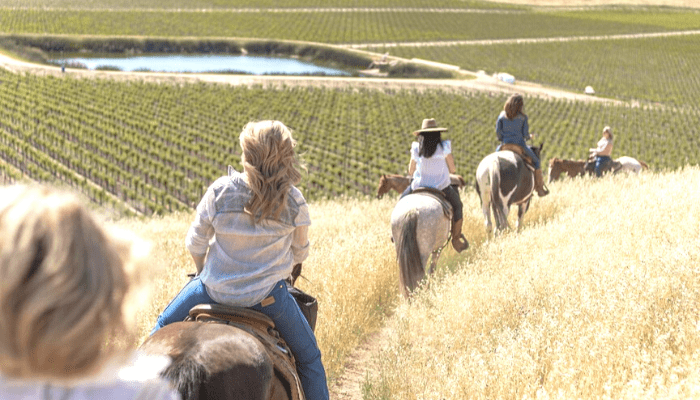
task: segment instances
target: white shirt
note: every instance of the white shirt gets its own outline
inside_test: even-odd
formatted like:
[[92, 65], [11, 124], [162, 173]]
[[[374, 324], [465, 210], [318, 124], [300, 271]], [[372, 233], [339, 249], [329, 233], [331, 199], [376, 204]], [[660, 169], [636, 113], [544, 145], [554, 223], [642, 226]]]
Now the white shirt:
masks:
[[412, 142], [411, 153], [411, 159], [416, 161], [416, 166], [411, 187], [414, 190], [419, 187], [427, 187], [442, 190], [450, 185], [450, 179], [449, 170], [445, 159], [447, 155], [451, 154], [451, 141], [447, 140], [442, 140], [442, 146], [438, 145], [434, 154], [429, 158], [419, 156], [419, 148], [420, 144], [417, 142]]
[[613, 142], [606, 137], [605, 136], [601, 138], [597, 144], [597, 148], [595, 150], [596, 155], [601, 156], [610, 156], [612, 152]]
[[170, 384], [160, 377], [160, 372], [169, 365], [170, 359], [166, 356], [155, 356], [139, 354], [135, 354], [127, 366], [108, 365], [97, 375], [70, 382], [56, 382], [21, 380], [8, 378], [0, 375], [0, 400], [44, 400], [48, 399], [73, 400], [181, 400], [180, 396], [175, 389], [171, 388]]
[[285, 211], [276, 219], [268, 218], [258, 223], [244, 209], [253, 194], [242, 174], [230, 169], [229, 174], [216, 180], [207, 190], [197, 208], [197, 215], [187, 234], [185, 245], [193, 255], [203, 255], [209, 250], [200, 276], [210, 297], [216, 302], [227, 305], [245, 307], [253, 306], [265, 298], [276, 283], [289, 277], [295, 264], [300, 263], [307, 258], [309, 247], [307, 228], [311, 223], [307, 204], [301, 192], [294, 186], [290, 190]]

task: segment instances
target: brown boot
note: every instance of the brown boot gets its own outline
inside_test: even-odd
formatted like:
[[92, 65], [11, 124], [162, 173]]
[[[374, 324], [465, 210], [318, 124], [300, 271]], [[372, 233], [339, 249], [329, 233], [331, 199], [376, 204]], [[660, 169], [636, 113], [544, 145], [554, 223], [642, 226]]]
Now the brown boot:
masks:
[[452, 229], [451, 233], [452, 237], [452, 246], [457, 252], [461, 252], [467, 249], [469, 246], [468, 242], [462, 233], [462, 227], [463, 219], [461, 219], [452, 223]]
[[543, 197], [549, 194], [549, 190], [544, 186], [544, 183], [541, 169], [538, 169], [534, 171], [535, 183], [535, 188], [537, 192], [539, 197]]

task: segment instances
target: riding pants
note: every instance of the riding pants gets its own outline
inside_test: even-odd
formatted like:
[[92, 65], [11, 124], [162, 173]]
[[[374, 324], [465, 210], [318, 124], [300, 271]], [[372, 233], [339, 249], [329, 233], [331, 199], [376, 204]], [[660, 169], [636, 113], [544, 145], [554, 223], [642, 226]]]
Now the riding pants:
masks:
[[612, 162], [612, 161], [611, 157], [607, 156], [596, 156], [595, 167], [595, 173], [597, 177], [601, 177], [602, 175], [603, 170], [608, 164]]
[[[264, 313], [273, 320], [276, 328], [293, 353], [297, 363], [297, 368], [306, 399], [316, 399], [325, 400], [329, 399], [329, 395], [325, 370], [321, 361], [321, 353], [316, 341], [315, 336], [293, 297], [288, 291], [285, 280], [281, 280], [276, 284], [266, 299], [269, 304], [269, 297], [273, 297], [275, 301], [265, 307], [260, 303], [248, 308]], [[199, 304], [217, 304], [207, 293], [205, 286], [198, 276], [188, 282], [169, 304], [158, 318], [156, 326], [151, 330], [151, 335], [164, 326], [174, 322], [183, 321], [187, 316], [191, 308]]]
[[[455, 222], [461, 220], [463, 217], [463, 204], [456, 188], [449, 184], [442, 192], [447, 200], [452, 206], [453, 210], [453, 214], [452, 221]], [[410, 184], [404, 191], [398, 200], [413, 192]]]

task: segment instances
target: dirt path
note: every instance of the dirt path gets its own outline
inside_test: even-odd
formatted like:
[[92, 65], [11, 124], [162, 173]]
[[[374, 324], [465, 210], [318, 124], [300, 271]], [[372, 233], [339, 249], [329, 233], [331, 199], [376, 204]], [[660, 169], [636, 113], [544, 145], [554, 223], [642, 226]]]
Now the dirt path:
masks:
[[354, 352], [348, 359], [344, 366], [344, 374], [334, 384], [329, 387], [330, 395], [330, 400], [363, 400], [364, 386], [368, 376], [374, 377], [378, 372], [377, 366], [375, 365], [376, 357], [380, 350], [384, 348], [390, 334], [388, 327], [383, 329], [368, 336], [365, 340]]
[[526, 38], [504, 39], [470, 40], [437, 41], [429, 42], [405, 42], [349, 44], [339, 45], [340, 47], [344, 47], [356, 49], [390, 47], [428, 47], [443, 46], [466, 45], [484, 45], [507, 44], [542, 43], [579, 41], [615, 40], [651, 38], [693, 35], [700, 35], [700, 30], [690, 30], [686, 31], [678, 31], [647, 33], [588, 36], [577, 36], [542, 38]]

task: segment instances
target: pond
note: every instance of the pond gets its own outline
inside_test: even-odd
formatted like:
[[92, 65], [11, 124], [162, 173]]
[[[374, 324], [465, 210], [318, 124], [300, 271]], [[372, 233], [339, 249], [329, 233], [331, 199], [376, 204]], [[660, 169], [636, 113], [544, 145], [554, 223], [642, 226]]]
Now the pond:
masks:
[[320, 66], [293, 58], [287, 58], [241, 55], [237, 56], [231, 55], [155, 55], [153, 56], [94, 57], [75, 57], [52, 59], [51, 62], [61, 65], [82, 65], [89, 69], [118, 69], [124, 71], [184, 72], [198, 73], [215, 72], [244, 73], [258, 75], [337, 75], [348, 76], [352, 74], [347, 71]]

